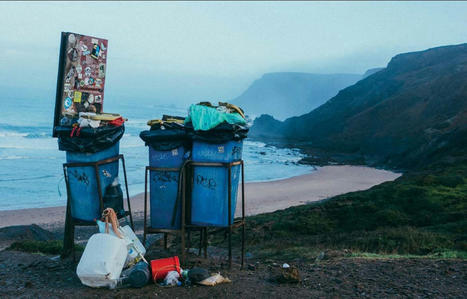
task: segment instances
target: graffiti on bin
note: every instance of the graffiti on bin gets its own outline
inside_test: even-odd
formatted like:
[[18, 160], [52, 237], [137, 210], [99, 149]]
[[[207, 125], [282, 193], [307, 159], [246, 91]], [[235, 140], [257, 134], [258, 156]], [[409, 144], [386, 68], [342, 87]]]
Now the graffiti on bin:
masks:
[[201, 175], [197, 175], [196, 180], [196, 182], [197, 184], [210, 189], [213, 190], [215, 190], [216, 186], [217, 185], [215, 180], [212, 178], [207, 179], [209, 178], [204, 177]]
[[169, 172], [164, 171], [160, 172], [154, 172], [153, 181], [156, 182], [174, 182], [178, 181], [178, 177], [177, 176], [174, 172]]
[[89, 185], [89, 179], [86, 173], [79, 174], [77, 170], [74, 170], [72, 173], [72, 174], [78, 181], [79, 182], [83, 183], [87, 185]]
[[238, 146], [234, 146], [232, 149], [232, 156], [235, 157], [237, 156], [238, 157], [242, 156], [241, 155], [242, 148]]

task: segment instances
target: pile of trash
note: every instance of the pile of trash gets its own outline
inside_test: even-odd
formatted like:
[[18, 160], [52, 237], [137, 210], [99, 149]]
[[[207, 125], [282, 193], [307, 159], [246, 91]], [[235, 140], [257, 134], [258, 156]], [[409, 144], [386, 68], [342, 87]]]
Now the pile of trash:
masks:
[[125, 130], [124, 125], [126, 119], [118, 114], [105, 113], [99, 114], [92, 112], [80, 112], [77, 118], [71, 115], [63, 117], [60, 121], [60, 126], [55, 127], [55, 132], [58, 137], [59, 150], [64, 151], [77, 152], [96, 153], [113, 145], [119, 141], [123, 135]]
[[151, 281], [161, 286], [176, 286], [196, 284], [210, 286], [231, 281], [218, 273], [212, 275], [205, 269], [195, 267], [189, 270], [181, 268], [178, 256], [153, 260], [149, 262], [145, 259], [146, 250], [129, 225], [121, 227], [116, 214], [112, 208], [108, 208], [103, 211], [102, 220], [96, 220], [100, 232], [91, 236], [80, 259], [76, 272], [81, 282], [85, 285], [91, 287], [107, 287], [111, 289], [125, 287], [141, 288]]

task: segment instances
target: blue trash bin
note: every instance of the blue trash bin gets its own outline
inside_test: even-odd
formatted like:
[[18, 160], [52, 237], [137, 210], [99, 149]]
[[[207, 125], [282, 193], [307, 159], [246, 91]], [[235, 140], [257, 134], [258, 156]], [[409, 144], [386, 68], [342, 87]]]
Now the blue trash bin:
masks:
[[[181, 205], [181, 199], [176, 206], [180, 171], [166, 171], [152, 170], [150, 174], [150, 224], [151, 228], [167, 229], [180, 229]], [[185, 160], [185, 150], [184, 146], [180, 146], [171, 150], [157, 150], [149, 145], [149, 163], [151, 167], [164, 168], [180, 168]], [[172, 219], [174, 215], [174, 210], [176, 210], [175, 215], [175, 219], [172, 225]]]
[[[193, 175], [193, 184], [191, 196], [191, 222], [193, 225], [228, 227], [228, 169], [223, 167], [199, 166], [194, 166]], [[234, 162], [242, 159], [243, 140], [238, 141], [234, 140], [223, 143], [209, 143], [195, 140], [193, 141], [192, 158], [193, 162]], [[240, 165], [231, 167], [231, 213], [230, 217], [231, 223], [233, 223], [237, 200], [238, 186], [240, 175]]]
[[[99, 196], [97, 188], [97, 181], [94, 166], [85, 166], [83, 167], [68, 167], [67, 170], [71, 199], [71, 214], [74, 219], [89, 221], [93, 221], [101, 217]], [[119, 152], [119, 141], [110, 147], [95, 153], [84, 153], [67, 151], [66, 154], [67, 163], [74, 163], [93, 162], [118, 156]], [[99, 179], [100, 178], [102, 196], [104, 196], [106, 188], [113, 182], [118, 175], [119, 160], [98, 166]]]

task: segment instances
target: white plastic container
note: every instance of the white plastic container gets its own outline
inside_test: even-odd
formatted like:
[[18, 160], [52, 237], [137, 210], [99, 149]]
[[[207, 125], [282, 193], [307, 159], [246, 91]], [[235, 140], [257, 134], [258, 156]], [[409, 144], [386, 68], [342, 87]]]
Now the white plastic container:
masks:
[[125, 240], [109, 234], [101, 233], [97, 233], [90, 237], [76, 270], [78, 276], [83, 284], [92, 287], [104, 287], [115, 288], [119, 278], [128, 254], [127, 243]]

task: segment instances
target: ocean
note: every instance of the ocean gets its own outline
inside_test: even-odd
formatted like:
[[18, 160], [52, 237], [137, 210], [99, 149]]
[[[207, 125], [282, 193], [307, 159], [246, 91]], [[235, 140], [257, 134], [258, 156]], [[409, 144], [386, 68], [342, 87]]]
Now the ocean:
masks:
[[[56, 138], [51, 138], [54, 109], [54, 100], [0, 99], [0, 210], [7, 210], [43, 207], [62, 206], [66, 204], [66, 187], [64, 182], [62, 165], [65, 161], [65, 152], [59, 151]], [[119, 113], [128, 119], [126, 126], [125, 134], [120, 142], [120, 151], [125, 157], [130, 196], [144, 191], [144, 169], [148, 162], [148, 149], [139, 137], [140, 132], [149, 128], [145, 123], [150, 119], [161, 118], [163, 114], [187, 116], [187, 109], [148, 103], [136, 103], [132, 101], [122, 101], [116, 102], [109, 99], [105, 101], [105, 111]], [[277, 180], [312, 172], [315, 167], [297, 164], [303, 155], [296, 149], [281, 149], [248, 139], [244, 142], [243, 158], [245, 162], [245, 181], [250, 182]], [[121, 182], [124, 177], [120, 176]]]

